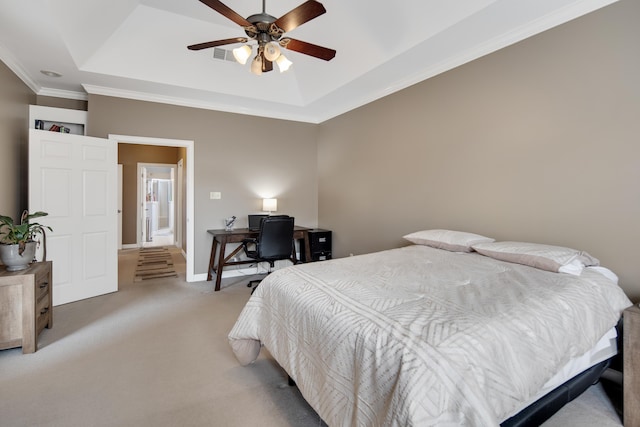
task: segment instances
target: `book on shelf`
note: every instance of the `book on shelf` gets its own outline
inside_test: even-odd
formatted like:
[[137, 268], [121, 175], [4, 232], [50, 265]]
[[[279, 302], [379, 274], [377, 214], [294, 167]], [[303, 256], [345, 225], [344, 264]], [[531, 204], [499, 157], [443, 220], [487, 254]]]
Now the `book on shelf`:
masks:
[[63, 126], [65, 125], [52, 124], [49, 129], [49, 131], [55, 132], [66, 133], [71, 133], [71, 129], [68, 127]]

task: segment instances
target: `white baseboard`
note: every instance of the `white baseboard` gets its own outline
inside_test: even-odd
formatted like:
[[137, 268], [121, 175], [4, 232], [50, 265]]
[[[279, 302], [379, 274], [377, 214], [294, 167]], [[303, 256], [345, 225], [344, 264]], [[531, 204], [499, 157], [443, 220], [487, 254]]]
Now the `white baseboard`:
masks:
[[194, 282], [205, 281], [206, 281], [207, 277], [207, 274], [205, 273], [201, 273], [203, 274], [194, 274], [193, 279]]
[[[222, 279], [233, 277], [244, 276], [249, 276], [257, 274], [262, 274], [267, 272], [265, 271], [261, 272], [257, 272], [257, 267], [251, 267], [253, 268], [248, 268], [232, 270], [224, 270], [222, 274]], [[202, 273], [200, 274], [194, 274], [194, 281], [207, 281], [207, 273]], [[215, 281], [215, 277], [213, 277], [211, 281]]]
[[223, 280], [224, 278], [244, 276], [250, 276], [258, 274], [263, 274], [267, 271], [259, 271], [259, 269], [255, 267], [251, 267], [249, 268], [245, 268], [233, 270], [223, 270], [222, 276]]
[[[245, 268], [238, 268], [234, 269], [228, 268], [223, 270], [221, 278], [223, 279], [227, 278], [245, 276], [249, 276], [261, 274], [265, 274], [269, 272], [269, 268], [268, 263], [260, 263], [260, 264]], [[272, 271], [285, 267], [292, 265], [289, 261], [284, 260], [282, 261], [276, 261], [274, 269]], [[207, 273], [201, 274], [195, 276], [196, 280], [206, 281]]]
[[[265, 274], [269, 272], [267, 263], [262, 263], [260, 264], [245, 268], [240, 268], [232, 269], [228, 267], [223, 270], [221, 278], [223, 279], [227, 278], [245, 276], [250, 276], [260, 274]], [[275, 267], [272, 271], [292, 265], [291, 261], [282, 260], [284, 261], [276, 261]], [[194, 281], [206, 281], [207, 277], [207, 273], [203, 273], [199, 274], [194, 274]], [[213, 277], [211, 281], [215, 281], [215, 277]]]

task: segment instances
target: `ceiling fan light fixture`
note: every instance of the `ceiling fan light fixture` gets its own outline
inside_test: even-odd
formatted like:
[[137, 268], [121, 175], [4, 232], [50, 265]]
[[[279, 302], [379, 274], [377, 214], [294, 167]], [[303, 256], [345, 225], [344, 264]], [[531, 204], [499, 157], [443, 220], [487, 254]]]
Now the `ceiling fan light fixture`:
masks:
[[284, 55], [280, 55], [275, 61], [281, 73], [286, 71], [291, 67], [292, 63], [291, 61], [287, 59]]
[[[335, 50], [299, 40], [284, 37], [285, 34], [325, 13], [327, 9], [317, 0], [308, 0], [278, 18], [266, 13], [266, 0], [262, 0], [262, 13], [253, 14], [245, 19], [240, 15], [218, 0], [199, 0], [215, 11], [242, 27], [247, 37], [236, 37], [195, 44], [187, 46], [188, 50], [195, 51], [225, 45], [253, 42], [257, 43], [257, 55], [252, 61], [250, 70], [253, 74], [258, 75], [272, 71], [275, 61], [281, 73], [287, 71], [293, 63], [282, 55], [282, 49], [290, 50], [323, 60], [329, 61], [337, 55]], [[245, 45], [233, 50], [235, 60], [244, 65], [252, 55], [252, 48]]]
[[250, 70], [254, 75], [261, 75], [262, 73], [262, 59], [260, 54], [259, 54], [253, 59]]
[[264, 52], [265, 59], [269, 61], [276, 61], [281, 55], [280, 47], [275, 43], [271, 42], [270, 42], [265, 45]]
[[252, 50], [248, 45], [244, 45], [242, 46], [232, 50], [234, 58], [236, 59], [236, 61], [243, 65], [245, 65], [249, 57], [251, 56]]

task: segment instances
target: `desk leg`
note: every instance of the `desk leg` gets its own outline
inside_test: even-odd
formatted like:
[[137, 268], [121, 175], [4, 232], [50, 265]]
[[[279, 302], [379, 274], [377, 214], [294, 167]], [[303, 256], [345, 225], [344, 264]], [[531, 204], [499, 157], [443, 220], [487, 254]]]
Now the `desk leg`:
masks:
[[[298, 260], [296, 252], [295, 238], [293, 241], [292, 239], [292, 246], [291, 259], [294, 265], [297, 264], [298, 264]], [[302, 247], [302, 241], [301, 244], [301, 251], [303, 250]]]
[[310, 262], [312, 261], [311, 256], [310, 244], [310, 240], [308, 231], [304, 231], [304, 243], [305, 249], [304, 247], [305, 253], [305, 258], [306, 262]]
[[212, 279], [212, 272], [214, 268], [215, 258], [218, 243], [216, 238], [215, 236], [213, 237], [209, 266], [207, 276], [207, 281], [211, 281]]
[[221, 278], [223, 270], [223, 266], [225, 265], [226, 238], [223, 238], [220, 244], [220, 248], [217, 266], [216, 273], [216, 281], [214, 291], [220, 291]]

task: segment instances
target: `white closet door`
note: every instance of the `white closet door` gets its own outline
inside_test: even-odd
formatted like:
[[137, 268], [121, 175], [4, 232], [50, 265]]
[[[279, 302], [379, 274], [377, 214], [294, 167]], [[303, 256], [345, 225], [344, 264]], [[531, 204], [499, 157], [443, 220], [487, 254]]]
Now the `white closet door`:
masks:
[[116, 291], [118, 286], [117, 237], [117, 146], [110, 140], [30, 129], [29, 143], [29, 212], [42, 211], [49, 212], [48, 216], [36, 219], [39, 223], [49, 225], [54, 231], [46, 233], [47, 260], [53, 261], [53, 305], [59, 305]]

